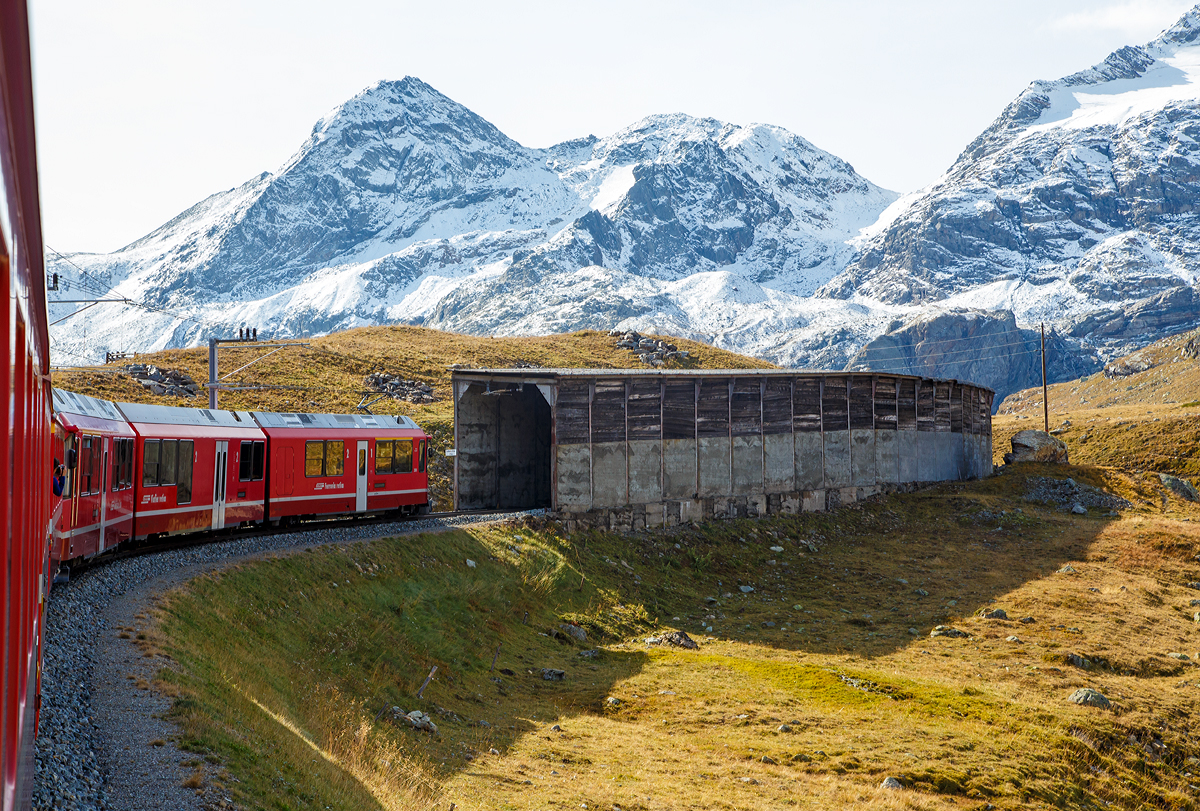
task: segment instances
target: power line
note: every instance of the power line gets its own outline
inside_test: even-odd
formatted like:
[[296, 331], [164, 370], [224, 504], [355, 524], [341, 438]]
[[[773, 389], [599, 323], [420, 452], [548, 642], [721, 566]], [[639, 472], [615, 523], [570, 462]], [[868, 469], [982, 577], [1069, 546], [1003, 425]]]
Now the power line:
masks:
[[[983, 347], [975, 347], [968, 349], [931, 353], [927, 356], [935, 357], [952, 354], [979, 352], [986, 348], [987, 350], [996, 349], [1013, 346], [1027, 346], [1029, 342], [1023, 340], [1019, 341]], [[919, 345], [904, 345], [906, 346], [869, 348], [865, 346], [859, 350], [859, 354], [894, 349], [914, 349]], [[895, 358], [906, 357], [902, 354], [897, 354]]]
[[[902, 372], [909, 370], [914, 366], [918, 366], [925, 365], [925, 359], [915, 359], [916, 363], [902, 366], [875, 366], [871, 363], [869, 369], [864, 371], [881, 372], [885, 372], [889, 371]], [[1008, 353], [1007, 357], [1017, 357], [1025, 355], [1036, 354], [1040, 354], [1040, 349], [1021, 351]], [[961, 353], [941, 353], [929, 357], [944, 357], [952, 355], [963, 354]], [[978, 360], [985, 360], [981, 356]]]
[[[120, 295], [114, 288], [92, 275], [61, 253], [47, 245], [46, 247], [63, 261], [75, 268], [83, 277], [83, 281], [77, 281], [76, 284], [89, 292], [99, 295], [111, 294]], [[188, 321], [207, 328], [219, 330], [227, 327], [227, 325], [210, 322], [192, 316], [184, 315], [165, 308], [125, 299], [129, 305], [184, 321]], [[97, 290], [96, 285], [100, 286], [104, 290]]]

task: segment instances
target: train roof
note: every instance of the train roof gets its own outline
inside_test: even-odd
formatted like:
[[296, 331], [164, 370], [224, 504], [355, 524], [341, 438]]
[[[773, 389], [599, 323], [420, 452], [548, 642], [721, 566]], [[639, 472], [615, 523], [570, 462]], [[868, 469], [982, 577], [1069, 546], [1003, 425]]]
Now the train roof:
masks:
[[257, 426], [250, 412], [238, 412], [222, 410], [178, 407], [121, 402], [116, 405], [129, 422], [147, 424], [168, 424], [210, 427], [219, 426], [242, 428], [256, 428]]
[[78, 415], [121, 422], [126, 422], [125, 418], [113, 402], [99, 399], [57, 388], [53, 388], [53, 405], [55, 412]]
[[253, 418], [264, 428], [321, 428], [354, 429], [377, 431], [381, 429], [422, 430], [411, 418], [401, 415], [343, 414], [268, 412], [254, 411]]

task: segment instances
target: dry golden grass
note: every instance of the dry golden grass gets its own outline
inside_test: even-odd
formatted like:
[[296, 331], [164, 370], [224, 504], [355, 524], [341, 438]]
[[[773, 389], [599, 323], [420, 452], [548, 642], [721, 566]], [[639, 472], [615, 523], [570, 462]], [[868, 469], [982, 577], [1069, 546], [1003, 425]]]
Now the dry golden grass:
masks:
[[[1200, 507], [1167, 494], [1155, 478], [1092, 467], [1025, 465], [983, 482], [940, 486], [824, 514], [729, 522], [625, 536], [594, 532], [565, 535], [554, 523], [498, 525], [303, 553], [196, 580], [164, 605], [158, 643], [179, 665], [164, 675], [179, 693], [176, 712], [188, 747], [221, 763], [240, 781], [226, 786], [245, 808], [271, 808], [279, 791], [293, 807], [517, 809], [574, 808], [1010, 808], [1048, 807], [1193, 808], [1200, 742], [1191, 732], [1200, 697], [1193, 581], [1200, 581]], [[1117, 518], [1077, 516], [1023, 499], [1040, 477], [1067, 477], [1129, 499], [1134, 505]], [[591, 660], [545, 634], [566, 619], [586, 628], [601, 653]], [[431, 713], [441, 732], [431, 737], [375, 713], [392, 705]], [[646, 647], [644, 637], [675, 627], [702, 641], [698, 652]], [[1112, 712], [1074, 706], [1065, 697], [1082, 685], [1097, 688], [1115, 702]], [[938, 623], [969, 632], [970, 639], [929, 638]], [[983, 620], [979, 611], [1004, 607], [1010, 621]], [[414, 694], [435, 663], [439, 673], [420, 700]], [[542, 681], [543, 666], [567, 671], [564, 682]], [[898, 793], [877, 788], [889, 774], [908, 787]], [[496, 672], [488, 670], [498, 642], [503, 644]]]

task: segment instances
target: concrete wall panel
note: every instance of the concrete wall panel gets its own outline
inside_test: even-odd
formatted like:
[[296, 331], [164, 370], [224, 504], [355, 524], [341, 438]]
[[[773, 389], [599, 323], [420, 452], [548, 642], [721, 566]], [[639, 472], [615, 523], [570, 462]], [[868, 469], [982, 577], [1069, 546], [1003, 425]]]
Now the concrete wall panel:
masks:
[[938, 463], [936, 443], [936, 438], [933, 432], [916, 431], [917, 481], [922, 482], [936, 481], [938, 474]]
[[591, 453], [589, 445], [559, 445], [557, 449], [556, 465], [558, 504], [560, 508], [588, 509], [591, 505]]
[[827, 431], [823, 433], [824, 439], [824, 483], [825, 489], [838, 489], [850, 486], [851, 477], [850, 442], [850, 431]]
[[876, 431], [875, 438], [875, 453], [876, 479], [877, 483], [895, 483], [899, 481], [898, 456], [897, 452], [898, 446], [897, 431], [888, 429]]
[[497, 474], [498, 398], [483, 396], [484, 386], [472, 385], [459, 399], [457, 406], [458, 438], [457, 470], [458, 501], [460, 509], [474, 509], [494, 507], [498, 504]]
[[695, 439], [685, 439], [681, 440], [664, 440], [662, 444], [663, 462], [663, 483], [664, 499], [690, 499], [696, 496], [697, 488], [697, 445]]
[[629, 441], [629, 499], [631, 504], [649, 504], [663, 501], [663, 492], [661, 480], [661, 443], [656, 440]]
[[874, 429], [854, 429], [850, 433], [851, 484], [855, 486], [873, 486], [876, 482], [876, 433]]
[[743, 495], [763, 492], [763, 444], [761, 436], [741, 436], [732, 438], [732, 454], [733, 464], [732, 471], [733, 493]]
[[821, 432], [799, 432], [794, 435], [795, 447], [795, 468], [796, 488], [801, 491], [822, 489], [824, 480], [824, 451], [823, 438]]
[[791, 493], [797, 489], [795, 482], [795, 444], [791, 433], [784, 434], [768, 434], [763, 437], [764, 449], [764, 489], [767, 494]]
[[899, 478], [900, 483], [909, 483], [919, 481], [917, 459], [918, 431], [900, 430], [896, 432]]
[[593, 507], [618, 507], [629, 504], [627, 482], [627, 450], [625, 442], [605, 442], [592, 444], [593, 462]]
[[730, 465], [730, 439], [726, 437], [703, 437], [697, 440], [698, 448], [699, 495], [703, 497], [727, 495], [731, 493], [732, 483]]

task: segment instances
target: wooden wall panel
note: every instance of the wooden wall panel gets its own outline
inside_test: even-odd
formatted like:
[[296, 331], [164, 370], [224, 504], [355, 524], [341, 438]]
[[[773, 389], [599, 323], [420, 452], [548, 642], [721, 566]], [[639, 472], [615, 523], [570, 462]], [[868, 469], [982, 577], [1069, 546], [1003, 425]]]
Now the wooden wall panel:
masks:
[[917, 386], [917, 430], [924, 432], [932, 432], [936, 430], [935, 394], [933, 382], [920, 380]]
[[792, 381], [787, 378], [767, 378], [764, 383], [763, 396], [763, 434], [784, 434], [789, 433], [793, 430], [792, 407]]
[[882, 429], [893, 430], [897, 428], [897, 379], [889, 377], [878, 377], [875, 383], [874, 406], [874, 426], [877, 430]]
[[662, 438], [661, 399], [662, 381], [656, 378], [636, 378], [632, 380], [628, 403], [629, 440], [656, 440]]
[[935, 430], [939, 432], [951, 432], [950, 382], [938, 382], [933, 385], [935, 396]]
[[916, 381], [912, 379], [900, 379], [898, 386], [898, 414], [897, 420], [899, 430], [915, 431], [917, 427]]
[[824, 431], [837, 431], [848, 430], [849, 424], [848, 381], [847, 377], [825, 377], [823, 384], [822, 409]]
[[734, 379], [731, 414], [732, 420], [732, 436], [759, 436], [762, 432], [762, 409], [761, 394], [762, 382], [760, 378], [748, 378]]
[[729, 379], [703, 379], [700, 384], [697, 408], [697, 432], [699, 437], [717, 437], [729, 435]]
[[799, 377], [794, 380], [793, 403], [793, 422], [794, 430], [799, 433], [818, 432], [822, 430], [821, 405], [821, 378]]
[[568, 380], [560, 380], [556, 400], [556, 409], [555, 440], [559, 445], [586, 444], [590, 441], [590, 381]]
[[626, 440], [626, 384], [624, 380], [601, 379], [595, 382], [595, 392], [592, 404], [592, 443], [607, 442], [622, 442]]
[[850, 428], [856, 430], [869, 430], [874, 428], [874, 411], [873, 380], [871, 376], [857, 375], [850, 378], [849, 415]]
[[696, 382], [690, 379], [684, 380], [675, 380], [667, 379], [665, 386], [665, 398], [663, 402], [663, 439], [693, 439], [696, 435]]

